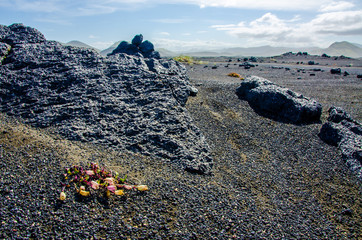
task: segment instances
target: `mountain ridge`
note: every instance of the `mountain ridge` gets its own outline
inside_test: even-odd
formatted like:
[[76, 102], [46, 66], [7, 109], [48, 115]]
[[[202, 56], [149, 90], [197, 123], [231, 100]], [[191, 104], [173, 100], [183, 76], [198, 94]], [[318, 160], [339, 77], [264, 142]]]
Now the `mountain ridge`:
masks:
[[[210, 57], [227, 56], [231, 57], [244, 56], [248, 56], [267, 57], [280, 55], [287, 52], [307, 52], [313, 55], [319, 55], [326, 54], [332, 56], [344, 56], [354, 58], [362, 58], [362, 44], [355, 43], [351, 43], [347, 41], [333, 42], [329, 47], [325, 48], [313, 47], [303, 48], [281, 47], [274, 47], [269, 45], [254, 47], [240, 47], [226, 48], [215, 50], [204, 50], [182, 51], [173, 51], [163, 48], [155, 49], [164, 57], [172, 57], [180, 55], [187, 55], [197, 57]], [[116, 42], [107, 48], [103, 50], [99, 50], [84, 43], [79, 41], [74, 40], [64, 44], [64, 45], [69, 46], [73, 46], [94, 49], [100, 52], [101, 55], [106, 56], [114, 50], [118, 46], [121, 41]]]
[[77, 40], [73, 40], [71, 41], [70, 41], [66, 43], [61, 43], [62, 45], [67, 46], [79, 47], [89, 49], [93, 49], [97, 51], [98, 52], [100, 52], [100, 50], [87, 44]]

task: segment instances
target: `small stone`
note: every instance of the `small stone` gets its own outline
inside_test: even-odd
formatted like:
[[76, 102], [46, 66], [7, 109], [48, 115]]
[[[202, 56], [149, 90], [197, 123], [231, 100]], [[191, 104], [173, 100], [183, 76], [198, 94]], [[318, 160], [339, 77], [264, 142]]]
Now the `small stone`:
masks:
[[352, 216], [353, 212], [351, 209], [346, 209], [342, 211], [341, 214], [347, 216]]
[[146, 40], [147, 41], [141, 42], [143, 43], [139, 45], [139, 50], [140, 48], [141, 53], [145, 54], [150, 53], [153, 51], [154, 51], [154, 46], [150, 41]]
[[137, 35], [132, 39], [132, 44], [138, 47], [142, 42], [143, 40], [143, 35], [141, 34]]

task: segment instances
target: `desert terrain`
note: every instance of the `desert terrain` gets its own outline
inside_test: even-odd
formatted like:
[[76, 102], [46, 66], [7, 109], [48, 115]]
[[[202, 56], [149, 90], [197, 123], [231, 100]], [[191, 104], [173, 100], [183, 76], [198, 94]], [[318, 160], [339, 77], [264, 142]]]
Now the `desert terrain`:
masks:
[[[333, 105], [344, 108], [358, 121], [362, 121], [362, 80], [356, 77], [362, 73], [362, 61], [349, 59], [326, 59], [310, 56], [279, 56], [279, 57], [259, 59], [251, 69], [238, 66], [244, 62], [234, 58], [218, 58], [200, 59], [208, 63], [187, 65], [189, 80], [198, 90], [198, 94], [188, 99], [186, 106], [194, 122], [200, 129], [210, 147], [214, 165], [210, 176], [186, 172], [171, 163], [156, 161], [151, 157], [129, 152], [120, 152], [94, 145], [65, 139], [50, 128], [40, 129], [31, 127], [18, 119], [1, 114], [0, 129], [1, 160], [1, 229], [0, 238], [5, 239], [178, 239], [360, 239], [362, 235], [362, 219], [361, 184], [345, 164], [338, 149], [323, 142], [317, 135], [328, 114], [327, 109]], [[234, 93], [242, 80], [226, 75], [234, 71], [244, 78], [250, 75], [260, 76], [320, 102], [323, 106], [321, 123], [301, 125], [280, 122], [259, 115]], [[59, 180], [66, 166], [94, 161], [123, 174], [127, 174], [129, 182], [136, 184], [148, 184], [149, 192], [129, 192], [125, 197], [97, 198], [82, 198], [69, 192], [66, 202], [59, 201]], [[330, 68], [342, 68], [342, 74], [330, 74]], [[308, 61], [315, 61], [316, 65], [307, 65]], [[344, 76], [346, 70], [350, 75]]]

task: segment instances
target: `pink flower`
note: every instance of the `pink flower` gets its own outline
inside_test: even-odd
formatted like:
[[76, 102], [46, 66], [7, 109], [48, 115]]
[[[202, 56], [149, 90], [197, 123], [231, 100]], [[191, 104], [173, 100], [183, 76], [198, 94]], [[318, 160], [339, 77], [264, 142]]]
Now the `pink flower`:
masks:
[[131, 185], [123, 185], [123, 188], [127, 190], [129, 190], [133, 189], [133, 186]]
[[93, 170], [86, 170], [85, 172], [87, 175], [91, 176], [95, 174]]
[[105, 178], [104, 181], [106, 182], [110, 185], [114, 185], [114, 178]]
[[107, 188], [109, 191], [114, 192], [116, 191], [116, 186], [114, 185], [109, 185]]
[[100, 184], [94, 181], [91, 181], [90, 183], [92, 188], [95, 189], [99, 189]]

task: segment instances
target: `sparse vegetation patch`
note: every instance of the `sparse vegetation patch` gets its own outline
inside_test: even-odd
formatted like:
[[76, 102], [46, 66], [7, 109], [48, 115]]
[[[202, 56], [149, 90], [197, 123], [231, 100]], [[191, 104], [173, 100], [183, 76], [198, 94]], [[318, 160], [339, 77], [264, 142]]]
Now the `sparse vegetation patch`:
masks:
[[125, 183], [127, 176], [121, 178], [117, 172], [113, 172], [104, 168], [99, 167], [97, 163], [90, 163], [86, 169], [81, 166], [74, 166], [66, 169], [63, 178], [62, 186], [62, 190], [59, 197], [60, 200], [64, 201], [66, 197], [65, 189], [74, 186], [77, 193], [84, 197], [88, 197], [97, 190], [102, 193], [107, 197], [111, 197], [111, 193], [120, 196], [125, 195], [124, 190], [130, 190], [135, 189], [139, 191], [147, 191], [148, 189], [147, 185], [130, 185]]
[[173, 60], [183, 63], [191, 65], [196, 64], [204, 64], [204, 62], [202, 61], [195, 60], [194, 58], [190, 56], [180, 55], [181, 56], [174, 57]]

